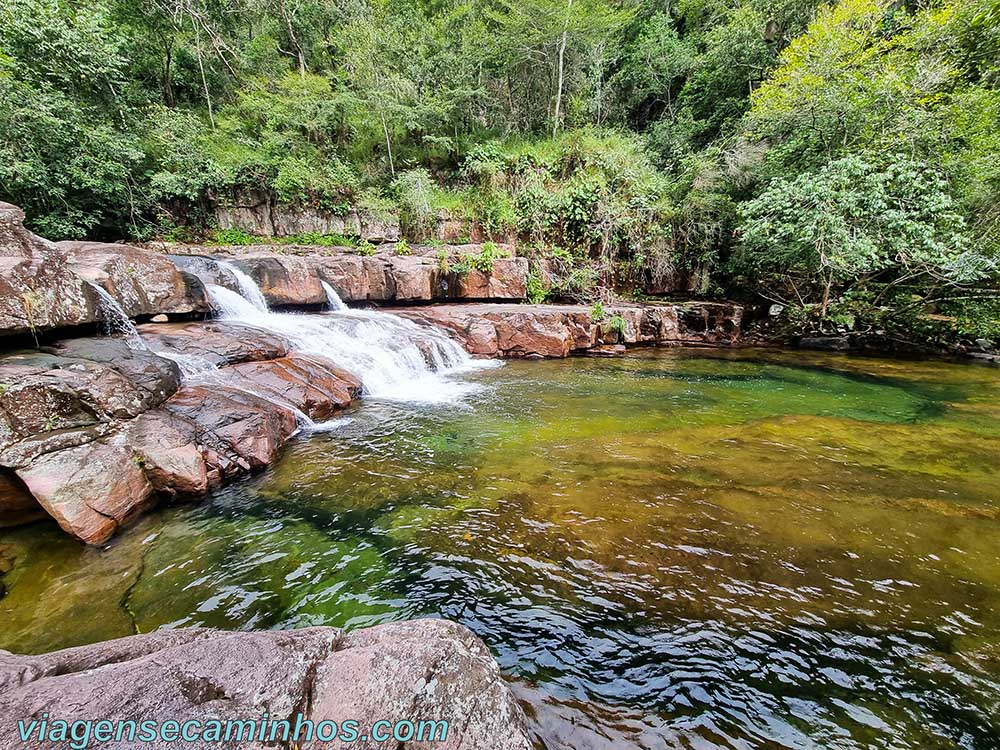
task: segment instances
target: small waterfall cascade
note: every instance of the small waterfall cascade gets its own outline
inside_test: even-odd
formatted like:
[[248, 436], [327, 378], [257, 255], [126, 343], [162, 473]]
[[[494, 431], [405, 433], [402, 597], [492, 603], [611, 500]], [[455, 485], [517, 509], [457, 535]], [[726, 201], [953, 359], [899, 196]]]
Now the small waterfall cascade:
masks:
[[393, 315], [376, 311], [343, 308], [333, 315], [280, 313], [260, 309], [253, 301], [255, 294], [243, 295], [221, 286], [207, 284], [210, 300], [221, 318], [256, 326], [280, 334], [292, 342], [297, 350], [327, 358], [360, 378], [366, 396], [394, 400], [436, 403], [453, 401], [473, 389], [474, 385], [447, 379], [449, 375], [495, 364], [474, 360], [454, 341], [442, 332]]
[[246, 273], [233, 264], [226, 261], [218, 260], [216, 262], [217, 266], [231, 274], [236, 280], [239, 290], [239, 294], [253, 305], [258, 311], [266, 313], [269, 309], [267, 302], [257, 283]]
[[342, 312], [348, 310], [348, 308], [336, 291], [325, 281], [321, 280], [321, 284], [326, 294], [327, 300], [327, 310], [334, 312]]
[[133, 322], [118, 302], [101, 286], [92, 282], [87, 282], [98, 297], [98, 310], [100, 314], [104, 330], [107, 335], [121, 335], [130, 349], [138, 351], [148, 351], [148, 347], [142, 339]]

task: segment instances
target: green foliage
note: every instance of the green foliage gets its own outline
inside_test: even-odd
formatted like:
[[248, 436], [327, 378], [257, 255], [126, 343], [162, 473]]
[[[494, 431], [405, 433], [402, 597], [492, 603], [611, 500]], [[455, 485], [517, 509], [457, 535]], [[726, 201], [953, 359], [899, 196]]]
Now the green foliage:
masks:
[[590, 311], [590, 317], [593, 322], [598, 323], [603, 321], [607, 316], [607, 312], [601, 301], [597, 301], [593, 305]]
[[435, 206], [435, 187], [430, 175], [425, 169], [415, 169], [403, 173], [396, 179], [394, 186], [398, 195], [401, 225], [408, 235], [420, 239], [429, 236], [436, 227], [438, 216]]
[[[791, 325], [888, 330], [939, 339], [991, 331], [1000, 247], [1000, 17], [995, 0], [953, 0], [903, 4], [879, 0], [680, 0], [672, 4], [619, 0], [490, 0], [392, 1], [241, 0], [235, 7], [203, 0], [127, 3], [110, 0], [10, 0], [0, 11], [0, 199], [22, 205], [32, 228], [49, 237], [196, 239], [211, 234], [217, 204], [291, 204], [302, 210], [396, 221], [411, 242], [434, 237], [443, 218], [449, 232], [533, 247], [547, 265], [530, 267], [528, 297], [590, 302], [610, 295], [672, 290], [788, 300]], [[498, 256], [489, 243], [478, 253], [438, 262], [451, 273], [490, 272]], [[347, 236], [304, 235], [267, 241], [329, 246], [353, 244]], [[218, 234], [215, 241], [256, 242], [258, 237]], [[370, 256], [376, 249], [363, 242], [356, 252]]]
[[619, 342], [623, 342], [627, 332], [627, 324], [623, 316], [616, 314], [611, 317], [608, 322], [610, 330], [615, 333], [616, 339]]
[[547, 294], [543, 281], [541, 271], [537, 261], [532, 261], [529, 266], [529, 271], [526, 281], [526, 291], [527, 301], [531, 304], [539, 304], [545, 301]]
[[964, 222], [947, 190], [946, 181], [925, 165], [898, 154], [877, 161], [851, 155], [832, 162], [816, 172], [774, 181], [762, 194], [741, 206], [741, 246], [734, 262], [738, 269], [758, 276], [779, 298], [805, 304], [820, 302], [820, 317], [826, 318], [832, 295], [856, 287], [882, 288], [873, 305], [903, 291], [913, 293], [971, 284], [985, 278], [994, 266], [988, 258], [969, 247]]
[[408, 243], [405, 239], [402, 239], [394, 245], [394, 251], [396, 255], [401, 256], [407, 256], [412, 255], [412, 251]]
[[239, 229], [226, 229], [222, 230], [217, 230], [214, 234], [214, 243], [221, 245], [251, 245], [256, 243], [256, 238], [243, 230]]
[[358, 244], [356, 248], [357, 254], [364, 256], [373, 256], [376, 252], [375, 246], [367, 240], [362, 239]]

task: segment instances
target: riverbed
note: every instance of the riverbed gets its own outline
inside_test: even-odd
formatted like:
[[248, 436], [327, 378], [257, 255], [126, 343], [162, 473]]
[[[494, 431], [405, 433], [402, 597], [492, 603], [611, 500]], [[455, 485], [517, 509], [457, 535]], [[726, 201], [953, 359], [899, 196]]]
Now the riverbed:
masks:
[[206, 501], [159, 510], [101, 549], [84, 548], [49, 522], [0, 532], [0, 649], [37, 652], [167, 627], [287, 628], [321, 624], [355, 628], [395, 619], [440, 616], [463, 622], [487, 642], [526, 707], [539, 740], [551, 748], [844, 748], [998, 748], [1000, 741], [1000, 374], [995, 367], [778, 351], [636, 350], [624, 358], [518, 362], [455, 376], [455, 398], [431, 403], [368, 398], [320, 433], [300, 435], [268, 471], [218, 491]]

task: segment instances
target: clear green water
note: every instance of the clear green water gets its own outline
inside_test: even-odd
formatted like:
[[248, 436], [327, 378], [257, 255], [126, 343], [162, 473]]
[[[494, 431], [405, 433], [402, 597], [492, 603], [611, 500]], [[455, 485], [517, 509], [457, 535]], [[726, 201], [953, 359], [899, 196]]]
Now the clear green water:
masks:
[[159, 511], [103, 550], [84, 549], [45, 524], [0, 533], [0, 568], [7, 593], [0, 601], [0, 649], [39, 651], [164, 627], [207, 625], [228, 628], [294, 627], [315, 624], [360, 627], [392, 619], [437, 615], [462, 621], [488, 642], [550, 748], [999, 748], [1000, 728], [1000, 374], [995, 368], [780, 352], [650, 351], [621, 359], [515, 363], [471, 376], [482, 386], [463, 408], [364, 403], [339, 432], [298, 439], [269, 472], [221, 491], [205, 503]]

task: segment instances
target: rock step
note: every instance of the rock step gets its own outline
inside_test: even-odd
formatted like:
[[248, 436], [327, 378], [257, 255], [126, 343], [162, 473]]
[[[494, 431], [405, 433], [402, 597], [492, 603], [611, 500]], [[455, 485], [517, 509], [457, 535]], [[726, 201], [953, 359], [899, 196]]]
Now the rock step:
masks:
[[[532, 750], [523, 713], [486, 646], [464, 626], [443, 620], [428, 619], [386, 624], [347, 633], [326, 626], [290, 631], [230, 632], [193, 628], [160, 631], [36, 656], [19, 656], [0, 651], [0, 715], [11, 718], [0, 726], [0, 747], [22, 747], [15, 719], [48, 715], [69, 722], [153, 722], [222, 721], [287, 721], [294, 729], [298, 716], [312, 723], [357, 721], [365, 734], [376, 719], [401, 722], [447, 721], [447, 739], [439, 742], [405, 742], [406, 747]], [[313, 747], [313, 742], [282, 741], [264, 743], [269, 747]], [[109, 750], [135, 747], [125, 739], [99, 744]], [[232, 747], [232, 742], [205, 742], [202, 747]]]
[[743, 309], [735, 304], [691, 302], [617, 305], [606, 306], [604, 317], [598, 321], [593, 320], [593, 308], [577, 305], [463, 304], [452, 304], [410, 308], [383, 308], [387, 312], [425, 324], [446, 328], [472, 355], [488, 357], [531, 358], [556, 358], [589, 352], [608, 357], [624, 353], [624, 345], [731, 345], [738, 341]]
[[221, 258], [249, 275], [258, 285], [271, 306], [320, 306], [328, 301], [322, 282], [329, 284], [344, 302], [362, 302], [406, 304], [437, 301], [519, 301], [527, 298], [528, 259], [515, 257], [512, 246], [500, 246], [499, 250], [511, 256], [494, 259], [490, 272], [473, 269], [461, 272], [450, 269], [462, 256], [482, 252], [480, 244], [442, 247], [445, 259], [438, 258], [436, 250], [426, 247], [414, 248], [411, 255], [396, 255], [390, 245], [378, 248], [374, 255], [362, 255], [350, 248], [259, 246], [237, 247], [194, 247], [172, 248], [171, 260], [179, 267], [212, 283], [239, 291], [236, 279], [215, 261]]
[[293, 352], [289, 343], [277, 335], [235, 323], [208, 322], [143, 326], [143, 334], [153, 349], [181, 357], [203, 357], [222, 368], [213, 385], [181, 385], [178, 363], [151, 352], [130, 350], [121, 339], [80, 337], [43, 350], [14, 352], [0, 359], [0, 527], [31, 520], [47, 513], [68, 533], [90, 544], [102, 544], [125, 523], [163, 498], [197, 497], [226, 481], [269, 464], [297, 428], [296, 410], [323, 421], [361, 395], [361, 383], [334, 363], [320, 357]]

